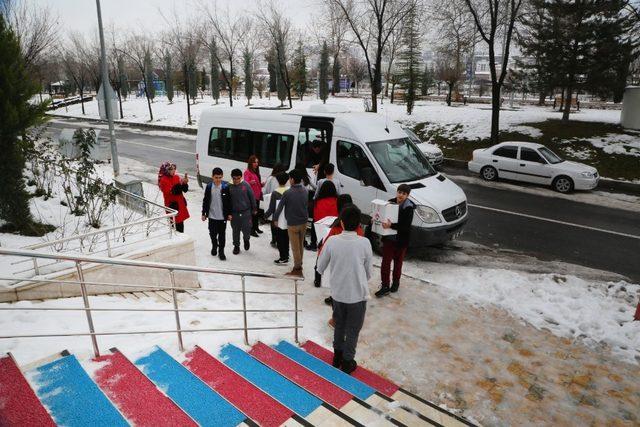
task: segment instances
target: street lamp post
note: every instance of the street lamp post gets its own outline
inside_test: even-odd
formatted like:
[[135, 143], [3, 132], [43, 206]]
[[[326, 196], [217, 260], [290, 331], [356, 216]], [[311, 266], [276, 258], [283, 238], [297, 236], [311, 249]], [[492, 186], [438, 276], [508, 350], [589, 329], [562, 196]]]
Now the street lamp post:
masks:
[[100, 0], [96, 0], [100, 42], [101, 48], [101, 63], [102, 81], [105, 109], [107, 117], [109, 132], [111, 151], [112, 163], [115, 177], [119, 176], [119, 165], [118, 154], [114, 130], [113, 117], [111, 107], [112, 107], [110, 98], [111, 92], [111, 88], [109, 83], [107, 63], [103, 29], [101, 14]]

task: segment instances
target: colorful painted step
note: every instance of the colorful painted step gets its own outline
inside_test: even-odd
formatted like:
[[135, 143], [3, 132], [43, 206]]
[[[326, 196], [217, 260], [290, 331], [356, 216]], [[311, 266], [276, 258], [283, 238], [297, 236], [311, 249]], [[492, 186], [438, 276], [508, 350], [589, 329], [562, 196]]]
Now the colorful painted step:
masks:
[[10, 355], [8, 355], [0, 358], [0, 426], [37, 426], [52, 427], [56, 425], [24, 377], [20, 369]]
[[38, 397], [51, 414], [56, 424], [68, 426], [128, 426], [128, 423], [83, 369], [74, 355], [68, 355], [30, 371], [28, 375], [36, 391]]
[[93, 379], [132, 425], [141, 426], [175, 425], [196, 427], [197, 423], [192, 419], [170, 399], [159, 390], [144, 374], [119, 351], [115, 351], [111, 354], [104, 355], [94, 359], [94, 361], [103, 365], [93, 373]]
[[188, 370], [160, 348], [156, 346], [148, 355], [141, 357], [134, 361], [135, 365], [139, 367], [146, 376], [195, 421], [202, 426], [235, 426], [245, 421], [246, 416], [224, 399]]
[[366, 400], [376, 392], [373, 388], [345, 373], [339, 370], [310, 354], [300, 348], [285, 341], [282, 341], [273, 347], [274, 349], [313, 372], [338, 386], [362, 400]]
[[226, 365], [285, 406], [297, 413], [300, 417], [307, 417], [318, 408], [322, 405], [322, 401], [312, 395], [263, 364], [239, 348], [231, 344], [223, 346], [220, 352], [220, 360]]
[[[359, 365], [354, 372], [350, 375], [373, 388], [380, 393], [388, 397], [392, 397], [399, 389], [400, 387], [389, 380]], [[322, 360], [327, 364], [331, 364], [333, 359], [333, 352], [319, 345], [312, 341], [309, 340], [301, 347], [310, 354]]]
[[292, 411], [284, 406], [216, 359], [200, 347], [196, 347], [186, 355], [186, 360], [182, 362], [189, 370], [214, 390], [224, 397], [261, 426], [266, 427], [276, 427], [282, 425], [294, 415]]
[[[359, 365], [351, 375], [375, 389], [380, 393], [400, 403], [402, 407], [410, 412], [417, 414], [423, 420], [429, 419], [431, 421], [448, 427], [475, 426], [474, 424], [463, 418], [441, 408], [403, 389], [389, 380]], [[333, 352], [308, 339], [301, 347], [310, 354], [322, 360], [327, 364], [331, 365], [333, 358]]]

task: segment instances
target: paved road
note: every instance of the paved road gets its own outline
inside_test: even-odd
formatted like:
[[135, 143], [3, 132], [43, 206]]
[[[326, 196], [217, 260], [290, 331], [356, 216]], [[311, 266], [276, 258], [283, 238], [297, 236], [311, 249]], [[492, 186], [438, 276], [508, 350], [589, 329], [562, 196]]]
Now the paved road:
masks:
[[[458, 182], [468, 197], [470, 219], [461, 239], [488, 246], [499, 247], [533, 255], [540, 259], [562, 261], [625, 275], [635, 283], [640, 283], [640, 213], [571, 201], [565, 199], [528, 194], [512, 190], [491, 188], [466, 182]], [[177, 163], [180, 170], [195, 175], [195, 135], [152, 136], [120, 126], [115, 130], [120, 155], [154, 166], [169, 158]], [[78, 121], [57, 120], [49, 125], [54, 133], [64, 127], [80, 126]]]

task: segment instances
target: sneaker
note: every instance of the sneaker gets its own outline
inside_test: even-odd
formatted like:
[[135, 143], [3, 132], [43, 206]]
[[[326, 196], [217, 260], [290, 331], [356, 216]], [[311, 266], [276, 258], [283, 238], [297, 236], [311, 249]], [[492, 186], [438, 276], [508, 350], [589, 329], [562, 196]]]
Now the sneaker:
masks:
[[399, 287], [399, 281], [394, 281], [389, 289], [391, 293], [394, 293], [398, 291]]
[[233, 254], [236, 255], [240, 253], [240, 249], [239, 245], [234, 245]]
[[221, 261], [225, 261], [226, 260], [226, 256], [225, 256], [224, 252], [221, 251], [219, 254], [219, 258]]
[[333, 300], [331, 296], [328, 297], [324, 299], [324, 303], [330, 306], [332, 306]]
[[356, 370], [357, 366], [357, 362], [356, 361], [352, 359], [353, 360], [344, 360], [342, 361], [341, 370], [346, 373], [349, 374]]
[[211, 255], [214, 256], [218, 255], [217, 254], [217, 247], [212, 247], [211, 251]]
[[247, 240], [245, 241], [244, 242], [244, 250], [247, 251], [250, 249], [250, 242], [251, 241]]
[[274, 260], [274, 263], [277, 265], [283, 265], [288, 264], [289, 260], [288, 258], [286, 259], [278, 259]]
[[254, 231], [252, 231], [250, 235], [253, 237], [260, 237], [259, 234]]
[[301, 268], [297, 269], [294, 269], [290, 272], [286, 273], [285, 276], [289, 276], [294, 277], [304, 278], [303, 273]]
[[379, 298], [389, 295], [390, 291], [390, 289], [388, 285], [381, 285], [381, 287], [376, 293], [375, 291], [375, 296]]
[[334, 354], [332, 364], [333, 367], [338, 368], [342, 365], [342, 362], [343, 352], [339, 350], [335, 350], [334, 348]]

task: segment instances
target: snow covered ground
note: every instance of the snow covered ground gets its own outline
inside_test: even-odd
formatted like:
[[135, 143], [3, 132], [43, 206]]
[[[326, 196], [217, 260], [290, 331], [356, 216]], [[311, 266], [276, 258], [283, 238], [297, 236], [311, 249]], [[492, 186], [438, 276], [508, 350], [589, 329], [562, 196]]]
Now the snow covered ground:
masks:
[[[459, 137], [470, 139], [485, 138], [490, 137], [491, 121], [491, 106], [486, 104], [473, 104], [448, 107], [444, 102], [428, 101], [417, 101], [412, 115], [406, 115], [406, 105], [392, 104], [386, 100], [379, 107], [380, 114], [387, 116], [391, 120], [412, 124], [427, 122], [444, 126], [450, 129], [457, 126], [462, 128]], [[152, 104], [154, 120], [150, 123], [147, 102], [144, 98], [131, 98], [123, 102], [123, 122], [142, 123], [149, 123], [160, 125], [197, 128], [197, 121], [201, 111], [207, 108], [229, 108], [229, 99], [221, 99], [217, 106], [210, 97], [196, 99], [196, 104], [191, 106], [192, 125], [187, 125], [186, 103], [183, 98], [175, 99], [171, 105], [165, 97], [157, 97]], [[549, 107], [525, 106], [517, 109], [506, 109], [501, 112], [500, 119], [501, 128], [530, 134], [535, 137], [541, 133], [538, 129], [520, 125], [524, 123], [542, 121], [553, 118], [560, 119], [560, 114]], [[572, 120], [610, 123], [615, 124], [619, 123], [621, 112], [617, 110], [595, 110], [587, 109], [572, 114]], [[336, 97], [328, 99], [328, 103], [344, 106], [353, 111], [364, 111], [363, 98]], [[54, 110], [53, 113], [73, 117], [83, 117], [80, 104]], [[312, 104], [320, 102], [313, 96], [300, 101], [293, 101], [293, 110], [305, 111]], [[268, 106], [275, 107], [281, 104], [275, 97], [250, 100], [253, 106]], [[85, 104], [86, 117], [99, 118], [97, 100]], [[234, 108], [241, 109], [247, 108], [245, 97], [234, 100]]]
[[[607, 276], [584, 278], [578, 268], [567, 268], [568, 274], [554, 274], [554, 270], [543, 272], [529, 272], [498, 266], [476, 266], [471, 256], [461, 262], [454, 258], [449, 262], [407, 261], [406, 274], [439, 288], [450, 298], [477, 305], [498, 307], [538, 328], [594, 346], [606, 345], [618, 359], [631, 363], [640, 363], [640, 328], [631, 321], [640, 293], [640, 285], [617, 280], [606, 280]], [[198, 209], [201, 203], [202, 191], [195, 184], [187, 195], [192, 217], [186, 222], [186, 232], [196, 241], [197, 263], [201, 266], [279, 273], [284, 273], [287, 268], [275, 266], [276, 251], [268, 245], [268, 228], [263, 226], [265, 232], [260, 239], [252, 239], [251, 251], [234, 257], [228, 248], [228, 261], [222, 264], [208, 253], [210, 245], [205, 223], [200, 221]], [[85, 331], [84, 313], [22, 313], [0, 312], [0, 327], [7, 335], [45, 331]], [[303, 336], [324, 341], [328, 309], [317, 302], [329, 291], [311, 287], [314, 253], [305, 252], [306, 279], [302, 307]], [[29, 340], [3, 340], [0, 344], [0, 351], [12, 351], [22, 363], [60, 350], [61, 346], [86, 355], [89, 348], [86, 336], [72, 339]], [[173, 321], [170, 313], [97, 313], [95, 322], [99, 330], [108, 331], [170, 327]], [[134, 350], [143, 349], [159, 340], [168, 342], [168, 348], [175, 348], [173, 337], [147, 335], [140, 337], [100, 337], [104, 349], [114, 345]], [[186, 294], [181, 295], [181, 306], [217, 308], [238, 303], [232, 296], [200, 292], [198, 300], [189, 299]], [[100, 296], [91, 298], [94, 307], [130, 307], [137, 305], [156, 308], [160, 303], [151, 298], [134, 302], [117, 297]], [[239, 316], [206, 316], [186, 315], [188, 325], [203, 327], [237, 324]], [[206, 341], [210, 345], [216, 346], [230, 340], [237, 342], [242, 341], [237, 333], [190, 336], [190, 343]], [[123, 160], [122, 169], [153, 182], [156, 172], [138, 162]], [[239, 286], [239, 280], [226, 280], [220, 277], [200, 277], [204, 288]], [[20, 302], [15, 307], [81, 305], [79, 298], [42, 303]], [[293, 338], [291, 333], [276, 332], [252, 333], [252, 338], [271, 342], [279, 338]], [[252, 286], [281, 287], [286, 283], [251, 279], [247, 282]], [[271, 298], [267, 301], [259, 298], [254, 301], [269, 307], [286, 305], [283, 298]], [[275, 320], [269, 316], [261, 315], [259, 321], [268, 324]], [[3, 245], [12, 245], [16, 242], [3, 235]], [[149, 186], [147, 195], [154, 198], [153, 187]], [[412, 289], [406, 289], [405, 298], [411, 298]], [[228, 227], [227, 240], [230, 247], [231, 231]], [[371, 290], [375, 291], [377, 284], [371, 282]]]

